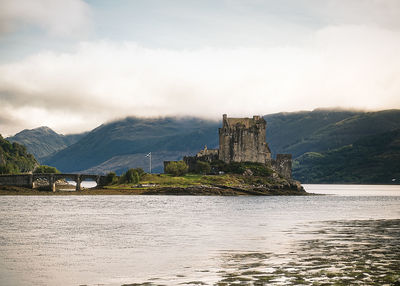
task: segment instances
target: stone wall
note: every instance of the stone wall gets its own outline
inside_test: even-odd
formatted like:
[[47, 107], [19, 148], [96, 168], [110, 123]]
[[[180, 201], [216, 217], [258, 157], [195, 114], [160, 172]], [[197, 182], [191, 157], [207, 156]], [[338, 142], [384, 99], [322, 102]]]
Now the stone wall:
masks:
[[275, 160], [271, 160], [271, 166], [273, 170], [274, 170], [285, 178], [287, 179], [291, 179], [292, 177], [292, 155], [290, 154], [277, 154], [277, 156]]
[[[198, 158], [195, 156], [185, 156], [184, 155], [183, 160], [188, 166], [188, 172], [191, 173], [195, 172], [196, 170], [196, 165]], [[165, 168], [164, 169], [165, 171]]]
[[[183, 160], [188, 166], [188, 171], [191, 172], [196, 172], [196, 165], [198, 161], [201, 161], [210, 163], [214, 161], [218, 160], [218, 152], [213, 152], [205, 155], [204, 154], [201, 156], [195, 155], [197, 156], [185, 156], [183, 159]], [[213, 149], [215, 150], [213, 151], [219, 151], [217, 150]]]
[[249, 162], [268, 163], [271, 158], [271, 152], [265, 140], [266, 132], [266, 122], [261, 116], [253, 116], [253, 118], [228, 118], [225, 113], [223, 116], [223, 124], [222, 128], [219, 128], [219, 160], [226, 162], [224, 163], [237, 162]]
[[0, 175], [0, 185], [8, 185], [13, 186], [26, 187], [31, 188], [33, 184], [33, 175], [31, 174], [23, 174], [19, 175]]

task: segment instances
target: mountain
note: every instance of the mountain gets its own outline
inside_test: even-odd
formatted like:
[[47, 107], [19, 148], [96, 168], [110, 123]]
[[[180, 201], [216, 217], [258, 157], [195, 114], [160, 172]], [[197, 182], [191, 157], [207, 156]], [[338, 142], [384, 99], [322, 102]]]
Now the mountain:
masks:
[[9, 173], [14, 174], [22, 173], [32, 171], [38, 164], [33, 155], [32, 154], [28, 154], [26, 149], [24, 146], [17, 143], [12, 143], [5, 139], [0, 135], [0, 174], [5, 174]]
[[385, 184], [396, 183], [400, 183], [400, 129], [394, 131], [382, 133], [376, 135], [364, 137], [351, 144], [332, 150], [320, 153], [314, 152], [309, 152], [302, 155], [294, 162], [293, 175], [299, 180], [304, 183], [380, 183]]
[[196, 118], [172, 118], [174, 117], [148, 119], [129, 117], [122, 120], [104, 124], [93, 130], [76, 143], [45, 159], [45, 163], [52, 166], [56, 166], [60, 171], [67, 172], [89, 171], [106, 172], [114, 169], [119, 172], [131, 167], [141, 167], [148, 171], [148, 159], [144, 156], [152, 151], [154, 161], [154, 171], [162, 172], [162, 161], [167, 160], [174, 160], [181, 159], [183, 155], [192, 154], [203, 148], [206, 143], [211, 148], [215, 148], [218, 144], [218, 128], [220, 124], [214, 121], [209, 121]]
[[26, 129], [22, 131], [11, 137], [6, 138], [11, 142], [16, 142], [22, 144], [27, 148], [28, 152], [32, 153], [38, 160], [42, 162], [43, 158], [53, 153], [63, 149], [71, 145], [76, 142], [86, 134], [84, 133], [80, 134], [64, 135], [58, 134], [48, 127], [41, 127], [30, 130]]

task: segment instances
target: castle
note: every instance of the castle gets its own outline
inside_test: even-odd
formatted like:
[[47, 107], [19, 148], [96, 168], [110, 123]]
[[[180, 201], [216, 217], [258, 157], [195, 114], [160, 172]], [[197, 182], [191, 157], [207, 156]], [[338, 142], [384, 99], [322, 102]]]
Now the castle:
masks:
[[263, 163], [265, 164], [269, 162], [271, 158], [271, 152], [265, 140], [266, 132], [266, 121], [259, 116], [253, 116], [253, 118], [229, 118], [224, 113], [223, 118], [222, 128], [219, 128], [219, 160], [226, 162], [224, 163], [237, 162], [252, 162]]
[[[237, 162], [255, 162], [265, 164], [270, 167], [285, 178], [291, 178], [292, 158], [291, 154], [277, 154], [276, 160], [271, 158], [271, 152], [266, 141], [266, 121], [261, 116], [253, 116], [253, 118], [229, 118], [224, 113], [223, 118], [222, 126], [219, 130], [219, 149], [207, 149], [207, 146], [194, 156], [185, 156], [184, 161], [189, 165], [189, 171], [194, 171], [197, 161], [211, 162], [218, 160], [228, 163]], [[169, 163], [164, 161], [164, 166]]]

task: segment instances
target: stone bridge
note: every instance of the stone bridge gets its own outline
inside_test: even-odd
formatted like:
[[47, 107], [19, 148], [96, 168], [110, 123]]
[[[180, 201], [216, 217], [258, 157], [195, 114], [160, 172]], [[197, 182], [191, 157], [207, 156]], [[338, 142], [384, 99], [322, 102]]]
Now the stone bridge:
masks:
[[81, 190], [81, 182], [85, 180], [90, 179], [96, 182], [99, 187], [106, 185], [106, 176], [99, 175], [85, 174], [67, 174], [47, 173], [45, 174], [25, 174], [9, 175], [11, 174], [4, 175], [0, 175], [0, 186], [3, 185], [25, 187], [31, 188], [33, 189], [38, 187], [38, 180], [42, 179], [48, 182], [49, 189], [54, 192], [56, 191], [56, 181], [62, 179], [69, 179], [76, 182], [76, 189], [77, 191]]

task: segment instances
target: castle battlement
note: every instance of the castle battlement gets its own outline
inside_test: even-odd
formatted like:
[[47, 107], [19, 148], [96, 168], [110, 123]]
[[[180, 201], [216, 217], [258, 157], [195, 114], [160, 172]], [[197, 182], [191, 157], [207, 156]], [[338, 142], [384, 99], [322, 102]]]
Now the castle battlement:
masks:
[[253, 118], [228, 118], [226, 114], [224, 114], [223, 117], [223, 124], [222, 128], [247, 128], [256, 127], [257, 129], [257, 124], [262, 124], [266, 125], [266, 123], [264, 119], [259, 116], [253, 116]]

